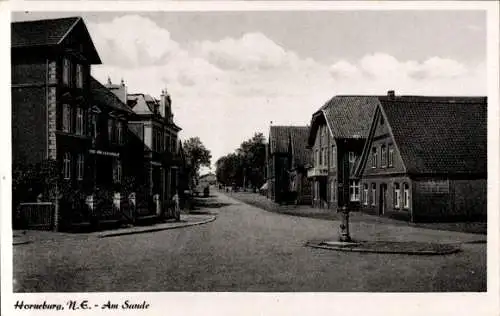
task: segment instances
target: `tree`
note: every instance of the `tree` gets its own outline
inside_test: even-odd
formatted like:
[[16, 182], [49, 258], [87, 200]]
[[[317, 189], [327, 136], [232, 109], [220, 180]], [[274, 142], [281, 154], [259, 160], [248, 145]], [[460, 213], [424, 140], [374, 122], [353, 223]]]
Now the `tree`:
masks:
[[216, 163], [216, 174], [218, 181], [228, 185], [233, 183], [239, 186], [250, 186], [257, 187], [262, 185], [265, 180], [265, 164], [266, 160], [265, 149], [265, 139], [262, 133], [255, 133], [253, 137], [243, 142], [235, 152], [219, 158]]
[[211, 163], [211, 159], [212, 157], [210, 151], [204, 145], [198, 137], [192, 137], [185, 141], [183, 145], [183, 148], [188, 162], [195, 174], [198, 175], [199, 170], [201, 166], [209, 167]]

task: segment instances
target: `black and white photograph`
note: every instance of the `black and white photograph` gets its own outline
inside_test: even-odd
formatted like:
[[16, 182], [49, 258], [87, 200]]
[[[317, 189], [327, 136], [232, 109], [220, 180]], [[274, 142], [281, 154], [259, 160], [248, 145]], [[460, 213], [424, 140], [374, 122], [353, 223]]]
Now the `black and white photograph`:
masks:
[[[386, 293], [446, 293], [483, 295], [492, 303], [491, 291], [499, 291], [491, 281], [491, 225], [498, 235], [498, 218], [494, 183], [498, 183], [498, 170], [490, 169], [498, 144], [489, 124], [497, 124], [498, 97], [491, 94], [491, 71], [497, 71], [488, 50], [492, 15], [483, 7], [463, 9], [417, 9], [391, 10], [389, 6], [372, 4], [377, 9], [305, 9], [163, 10], [146, 9], [82, 10], [76, 5], [70, 10], [10, 10], [9, 115], [4, 118], [11, 159], [2, 161], [12, 182], [2, 192], [11, 192], [10, 209], [2, 209], [2, 243], [7, 239], [12, 255], [11, 277], [5, 278], [6, 260], [2, 259], [2, 283], [11, 282], [12, 298], [4, 311], [63, 310], [64, 314], [80, 310], [163, 310], [145, 298], [114, 300], [72, 301], [28, 300], [26, 294], [117, 293], [221, 293]], [[497, 306], [482, 306], [477, 315], [499, 312]]]

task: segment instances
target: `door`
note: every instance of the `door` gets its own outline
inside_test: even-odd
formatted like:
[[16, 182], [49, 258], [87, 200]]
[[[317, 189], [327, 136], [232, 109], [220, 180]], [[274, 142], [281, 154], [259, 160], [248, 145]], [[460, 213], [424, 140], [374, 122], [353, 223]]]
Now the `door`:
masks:
[[379, 215], [383, 215], [385, 213], [387, 205], [387, 185], [385, 184], [380, 184], [379, 197]]

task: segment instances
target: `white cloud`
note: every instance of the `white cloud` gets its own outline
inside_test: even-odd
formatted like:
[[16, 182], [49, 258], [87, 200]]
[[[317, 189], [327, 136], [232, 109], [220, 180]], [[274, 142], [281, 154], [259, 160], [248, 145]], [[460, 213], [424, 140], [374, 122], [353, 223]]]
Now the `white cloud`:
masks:
[[267, 70], [297, 63], [298, 59], [295, 53], [287, 51], [283, 48], [261, 33], [246, 33], [240, 38], [226, 38], [216, 42], [206, 41], [198, 42], [193, 44], [193, 51], [198, 55], [206, 59], [210, 62], [224, 69], [235, 70]]
[[220, 156], [232, 151], [243, 141], [258, 131], [267, 134], [270, 120], [277, 124], [307, 124], [313, 112], [335, 94], [384, 94], [387, 90], [394, 89], [396, 93], [417, 94], [485, 94], [486, 67], [465, 65], [453, 60], [435, 57], [422, 62], [412, 61], [401, 61], [392, 56], [382, 53], [371, 53], [356, 61], [340, 60], [329, 66], [309, 58], [301, 58], [295, 53], [286, 49], [261, 33], [247, 33], [238, 38], [225, 38], [218, 41], [205, 41], [188, 43], [184, 46], [171, 39], [170, 32], [146, 18], [136, 15], [118, 17], [109, 23], [89, 24], [90, 32], [104, 64], [94, 68], [93, 75], [103, 83], [109, 75], [115, 82], [123, 78], [130, 92], [144, 92], [157, 97], [166, 86], [173, 99], [174, 119], [183, 128], [182, 137], [199, 136], [206, 146], [212, 150], [214, 161]]
[[436, 57], [432, 57], [422, 62], [414, 61], [401, 61], [390, 55], [382, 53], [375, 53], [366, 55], [353, 64], [342, 60], [337, 62], [330, 67], [330, 73], [335, 82], [335, 89], [343, 94], [382, 94], [387, 90], [395, 89], [397, 93], [406, 94], [451, 95], [470, 95], [486, 94], [486, 70], [484, 65], [466, 65], [451, 59]]

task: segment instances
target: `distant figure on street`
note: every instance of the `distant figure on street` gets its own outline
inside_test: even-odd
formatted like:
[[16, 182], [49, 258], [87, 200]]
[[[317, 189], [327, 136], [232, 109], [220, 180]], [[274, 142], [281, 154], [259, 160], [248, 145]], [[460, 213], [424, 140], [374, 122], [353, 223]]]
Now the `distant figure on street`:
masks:
[[177, 221], [180, 220], [180, 202], [178, 193], [176, 192], [174, 196], [173, 195], [172, 200], [174, 204], [174, 216]]

